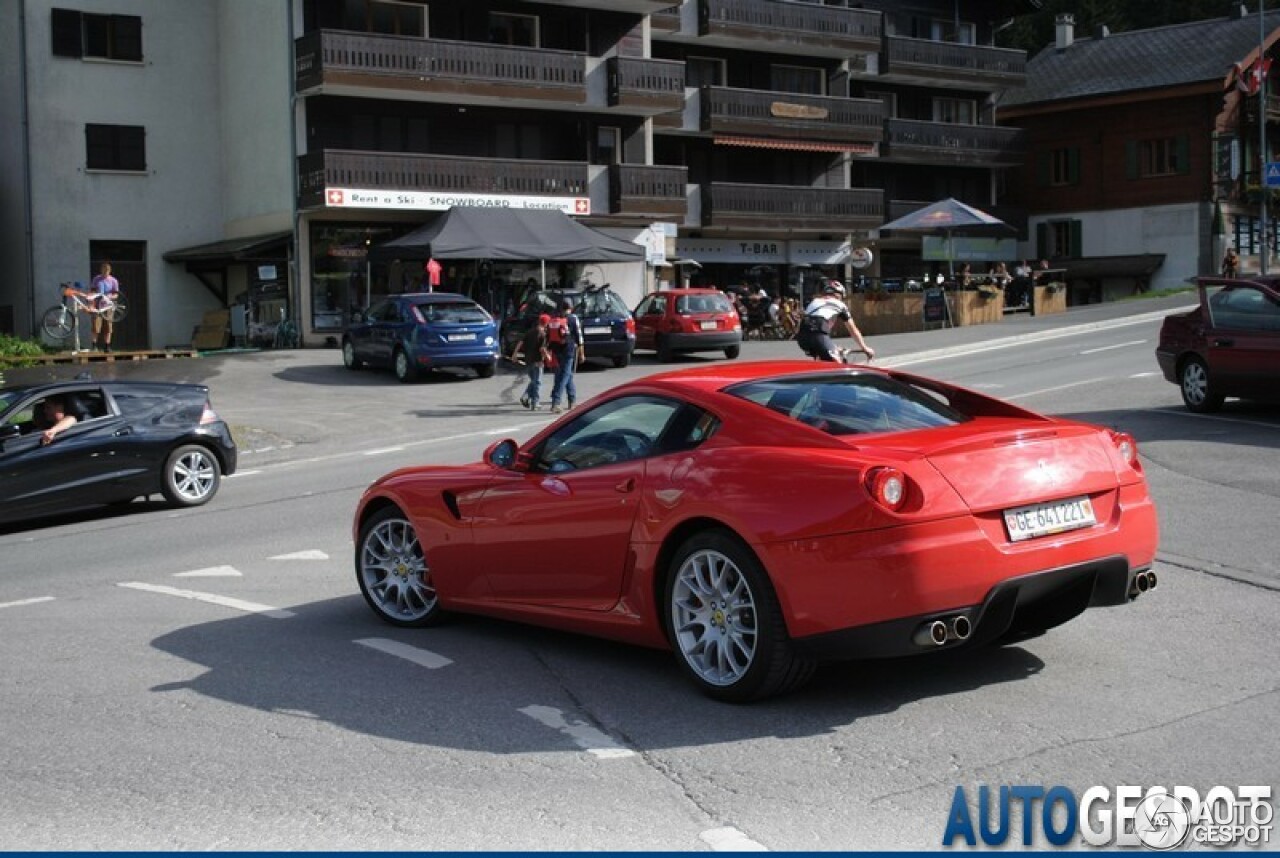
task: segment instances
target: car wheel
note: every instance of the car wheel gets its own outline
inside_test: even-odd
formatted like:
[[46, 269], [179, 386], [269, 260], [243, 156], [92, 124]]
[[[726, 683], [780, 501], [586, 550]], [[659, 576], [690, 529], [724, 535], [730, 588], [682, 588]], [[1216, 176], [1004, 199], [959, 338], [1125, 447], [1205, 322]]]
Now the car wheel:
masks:
[[412, 524], [398, 507], [387, 507], [372, 515], [361, 527], [355, 551], [356, 573], [359, 587], [367, 603], [381, 619], [393, 625], [404, 627], [421, 627], [436, 624], [441, 618], [442, 614], [421, 545]]
[[656, 350], [658, 362], [666, 363], [674, 360], [674, 354], [664, 338], [659, 337], [656, 341]]
[[1180, 374], [1182, 398], [1186, 407], [1194, 413], [1207, 413], [1219, 410], [1223, 403], [1224, 397], [1214, 392], [1210, 385], [1207, 367], [1201, 358], [1193, 357], [1186, 360]]
[[393, 357], [393, 366], [395, 377], [400, 381], [404, 383], [409, 383], [416, 380], [417, 374], [416, 369], [404, 348], [397, 348]]
[[170, 454], [165, 463], [162, 484], [162, 492], [166, 500], [173, 506], [192, 507], [204, 504], [214, 496], [219, 488], [221, 476], [219, 463], [215, 455], [206, 447], [196, 444], [190, 444], [177, 448]]
[[665, 617], [672, 646], [684, 671], [707, 696], [727, 702], [746, 702], [789, 691], [804, 683], [813, 673], [814, 663], [797, 656], [787, 633], [781, 610], [765, 571], [754, 554], [733, 535], [722, 530], [709, 530], [693, 535], [681, 545], [670, 564], [665, 593]]
[[489, 378], [495, 375], [496, 368], [496, 364], [492, 363], [476, 365], [475, 370], [479, 378]]
[[342, 354], [344, 366], [349, 369], [354, 370], [358, 370], [364, 368], [364, 362], [357, 357], [353, 343], [349, 340], [344, 339], [342, 345]]
[[612, 363], [615, 368], [625, 368], [631, 363], [631, 351], [620, 355], [616, 355], [612, 357]]
[[725, 348], [724, 352], [727, 359], [735, 359], [739, 357], [741, 350], [741, 345], [735, 345]]

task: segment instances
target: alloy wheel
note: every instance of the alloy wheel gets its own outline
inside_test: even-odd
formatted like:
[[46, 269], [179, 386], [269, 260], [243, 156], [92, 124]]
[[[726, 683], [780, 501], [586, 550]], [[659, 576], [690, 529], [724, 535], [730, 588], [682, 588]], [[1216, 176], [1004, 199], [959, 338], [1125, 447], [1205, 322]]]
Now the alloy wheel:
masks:
[[713, 686], [728, 686], [741, 681], [755, 660], [759, 635], [755, 599], [745, 575], [730, 558], [719, 551], [707, 549], [689, 555], [677, 572], [670, 602], [672, 627], [676, 644], [688, 665], [704, 681]]
[[395, 623], [416, 624], [428, 618], [437, 607], [437, 593], [430, 581], [430, 572], [426, 565], [421, 546], [411, 523], [397, 514], [378, 521], [364, 534], [359, 551], [358, 568], [362, 587], [374, 608], [387, 619]]

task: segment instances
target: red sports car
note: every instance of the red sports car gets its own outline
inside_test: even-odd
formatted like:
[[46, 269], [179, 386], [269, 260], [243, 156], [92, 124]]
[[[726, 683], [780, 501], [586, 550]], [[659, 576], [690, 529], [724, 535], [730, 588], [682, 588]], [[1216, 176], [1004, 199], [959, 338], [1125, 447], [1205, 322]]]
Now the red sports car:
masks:
[[362, 594], [379, 617], [398, 626], [431, 626], [451, 611], [485, 614], [674, 650], [684, 670], [707, 695], [727, 701], [753, 700], [792, 689], [808, 678], [818, 660], [910, 655], [1028, 637], [1073, 618], [1089, 606], [1122, 605], [1155, 585], [1156, 516], [1133, 438], [1107, 428], [1047, 417], [966, 389], [897, 371], [784, 362], [716, 365], [656, 375], [619, 386], [567, 414], [523, 445], [507, 439], [489, 446], [480, 464], [402, 468], [373, 483], [359, 503], [354, 522], [356, 575]]
[[1200, 413], [1217, 411], [1227, 397], [1280, 401], [1280, 278], [1272, 277], [1250, 280], [1204, 277], [1198, 279], [1200, 306], [1186, 313], [1171, 315], [1164, 319], [1155, 356], [1166, 379], [1180, 386], [1183, 402], [1190, 411]]

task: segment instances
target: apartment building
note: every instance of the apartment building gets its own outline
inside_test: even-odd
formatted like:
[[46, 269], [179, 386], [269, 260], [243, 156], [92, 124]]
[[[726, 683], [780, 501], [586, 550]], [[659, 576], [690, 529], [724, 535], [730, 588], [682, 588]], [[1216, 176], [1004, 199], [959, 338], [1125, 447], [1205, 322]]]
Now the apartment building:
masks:
[[[992, 46], [1000, 26], [1036, 5], [1032, 0], [904, 0], [900, 2], [762, 0], [391, 0], [89, 0], [66, 6], [47, 0], [22, 0], [0, 21], [6, 130], [0, 140], [5, 175], [0, 210], [11, 259], [25, 259], [22, 279], [0, 284], [0, 328], [25, 332], [60, 280], [87, 279], [95, 262], [110, 257], [140, 314], [135, 344], [184, 342], [204, 310], [245, 299], [296, 316], [310, 345], [335, 336], [350, 310], [376, 294], [417, 287], [423, 274], [416, 266], [369, 263], [368, 247], [402, 236], [454, 206], [557, 209], [581, 222], [650, 247], [649, 267], [553, 266], [475, 259], [445, 260], [444, 287], [468, 291], [494, 308], [531, 277], [608, 279], [632, 304], [646, 288], [684, 276], [722, 286], [745, 282], [774, 291], [803, 290], [820, 275], [847, 276], [852, 249], [872, 248], [873, 266], [859, 273], [899, 279], [923, 273], [919, 237], [878, 235], [879, 225], [944, 196], [991, 208], [1001, 172], [1022, 162], [1023, 132], [994, 125], [994, 96], [1026, 81], [1024, 53]], [[669, 267], [674, 256], [699, 266]]]

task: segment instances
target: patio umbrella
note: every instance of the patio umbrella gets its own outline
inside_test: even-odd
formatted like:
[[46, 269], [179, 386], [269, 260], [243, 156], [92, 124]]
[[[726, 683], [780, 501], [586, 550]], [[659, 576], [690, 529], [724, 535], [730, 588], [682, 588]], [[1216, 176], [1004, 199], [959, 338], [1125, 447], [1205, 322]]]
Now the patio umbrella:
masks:
[[953, 234], [988, 235], [1016, 232], [1014, 228], [997, 218], [953, 198], [948, 198], [929, 205], [882, 225], [879, 230], [903, 231], [945, 236], [947, 242], [949, 273], [954, 279], [954, 265], [951, 240]]

